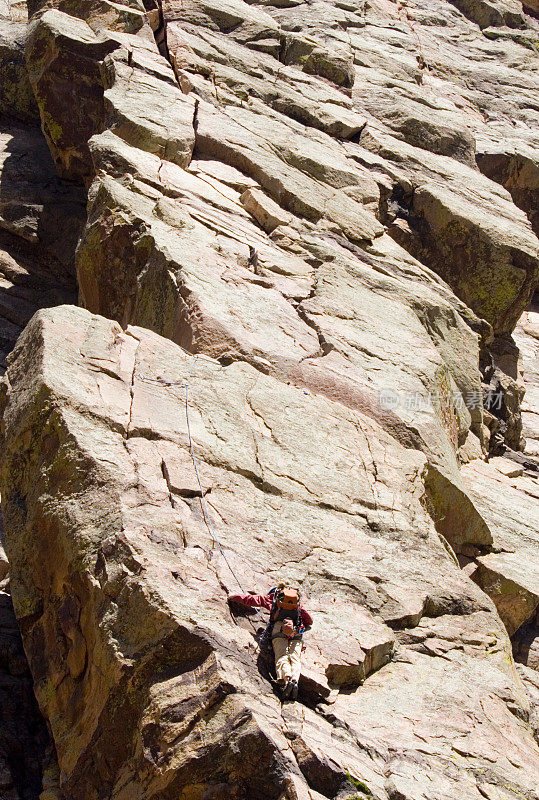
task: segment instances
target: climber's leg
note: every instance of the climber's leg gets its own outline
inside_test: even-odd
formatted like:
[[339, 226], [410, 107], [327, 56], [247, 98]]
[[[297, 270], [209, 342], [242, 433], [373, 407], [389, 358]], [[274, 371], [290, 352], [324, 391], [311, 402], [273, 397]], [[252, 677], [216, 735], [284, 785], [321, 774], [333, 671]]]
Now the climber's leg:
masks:
[[293, 640], [288, 643], [288, 658], [290, 666], [290, 678], [297, 684], [299, 681], [301, 666], [302, 640]]
[[279, 684], [283, 685], [287, 682], [291, 675], [291, 666], [287, 649], [288, 641], [283, 637], [275, 637], [272, 641], [275, 658], [275, 665], [277, 681]]

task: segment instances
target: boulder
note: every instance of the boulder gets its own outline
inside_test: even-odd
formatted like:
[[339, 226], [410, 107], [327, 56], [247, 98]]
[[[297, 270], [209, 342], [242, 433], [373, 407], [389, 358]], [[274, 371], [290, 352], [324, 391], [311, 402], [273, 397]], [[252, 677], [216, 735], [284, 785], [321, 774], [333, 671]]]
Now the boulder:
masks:
[[245, 209], [252, 215], [267, 233], [271, 233], [280, 225], [285, 225], [292, 220], [292, 216], [283, 211], [280, 206], [265, 195], [262, 191], [255, 189], [248, 189], [241, 195], [240, 200]]
[[87, 0], [83, 3], [78, 0], [28, 0], [27, 4], [30, 15], [35, 15], [48, 9], [55, 9], [79, 19], [83, 19], [95, 30], [100, 30], [106, 28], [112, 30], [119, 30], [151, 36], [151, 32], [146, 17], [144, 0], [126, 0], [120, 4], [109, 0]]

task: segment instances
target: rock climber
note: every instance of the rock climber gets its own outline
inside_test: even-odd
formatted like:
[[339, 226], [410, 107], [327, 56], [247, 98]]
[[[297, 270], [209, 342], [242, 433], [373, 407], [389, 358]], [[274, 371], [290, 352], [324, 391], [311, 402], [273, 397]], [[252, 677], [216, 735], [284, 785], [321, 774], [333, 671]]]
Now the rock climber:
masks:
[[297, 700], [301, 665], [301, 656], [303, 645], [303, 634], [313, 625], [313, 618], [300, 603], [301, 595], [299, 590], [281, 582], [266, 595], [246, 594], [229, 595], [229, 602], [252, 608], [260, 607], [270, 610], [270, 620], [261, 641], [270, 639], [273, 648], [277, 681], [283, 699]]

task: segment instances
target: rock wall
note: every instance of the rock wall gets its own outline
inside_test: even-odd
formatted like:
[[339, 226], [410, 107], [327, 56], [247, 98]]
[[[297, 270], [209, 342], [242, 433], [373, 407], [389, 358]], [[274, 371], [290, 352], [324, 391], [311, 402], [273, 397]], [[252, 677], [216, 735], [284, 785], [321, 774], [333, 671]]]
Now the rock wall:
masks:
[[[240, 0], [169, 1], [33, 0], [28, 6], [4, 0], [0, 56], [3, 162], [0, 181], [3, 347], [2, 500], [11, 590], [38, 702], [57, 754], [55, 768], [44, 737], [41, 762], [49, 764], [41, 800], [310, 800], [371, 797], [381, 800], [534, 800], [537, 796], [539, 707], [537, 646], [538, 564], [537, 333], [533, 297], [539, 278], [537, 227], [537, 24], [533, 9], [514, 0], [244, 3]], [[299, 704], [280, 704], [254, 636], [263, 619], [230, 612], [225, 595], [242, 587], [265, 590], [283, 576], [301, 586], [316, 617], [304, 655]], [[30, 782], [19, 796], [38, 797]]]

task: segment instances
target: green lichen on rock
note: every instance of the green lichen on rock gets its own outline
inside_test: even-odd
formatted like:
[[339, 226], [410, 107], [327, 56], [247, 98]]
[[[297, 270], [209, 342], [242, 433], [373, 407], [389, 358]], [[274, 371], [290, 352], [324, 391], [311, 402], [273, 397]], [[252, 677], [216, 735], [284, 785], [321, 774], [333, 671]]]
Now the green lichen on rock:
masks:
[[348, 772], [347, 771], [346, 776], [348, 780], [359, 792], [354, 795], [347, 797], [346, 800], [364, 800], [365, 797], [373, 798], [373, 795], [366, 783], [365, 783]]
[[24, 54], [24, 43], [26, 31], [26, 26], [22, 23], [0, 18], [0, 113], [34, 124], [39, 118], [39, 114], [27, 71]]

